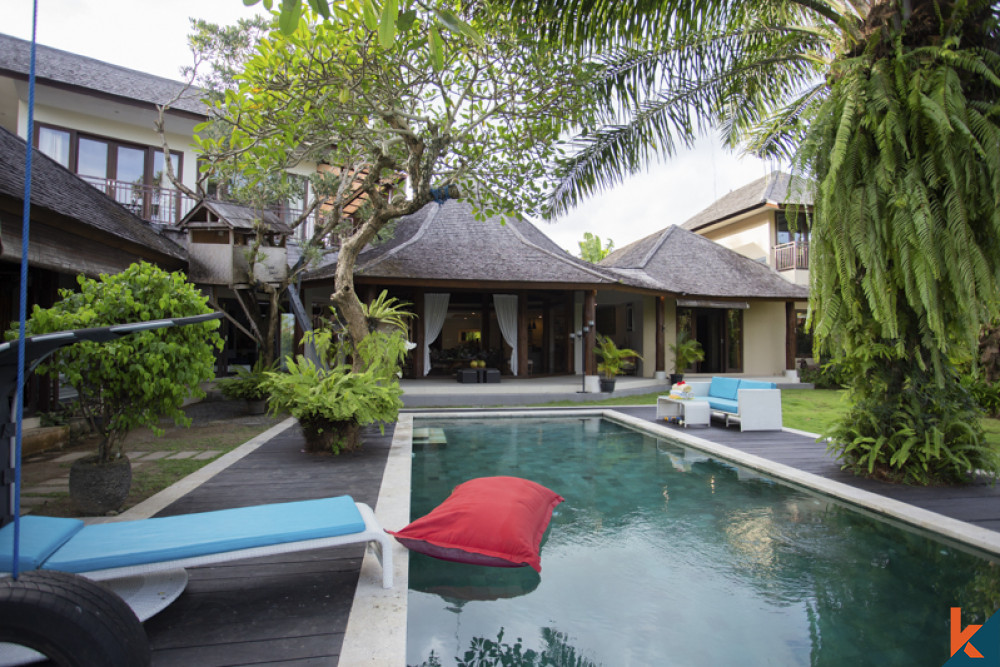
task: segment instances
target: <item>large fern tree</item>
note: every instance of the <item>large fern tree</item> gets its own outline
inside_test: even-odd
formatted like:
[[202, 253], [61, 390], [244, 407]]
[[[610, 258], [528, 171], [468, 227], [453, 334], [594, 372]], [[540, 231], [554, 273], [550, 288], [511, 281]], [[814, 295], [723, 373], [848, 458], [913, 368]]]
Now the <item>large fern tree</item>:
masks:
[[788, 160], [813, 188], [811, 317], [821, 353], [840, 359], [852, 374], [850, 411], [833, 433], [835, 450], [849, 468], [883, 478], [921, 483], [965, 481], [970, 470], [996, 468], [996, 456], [983, 443], [975, 404], [959, 384], [955, 364], [973, 354], [979, 325], [995, 312], [1000, 272], [1000, 94], [997, 6], [989, 2], [935, 2], [931, 0], [889, 0], [843, 3], [826, 0], [653, 2], [620, 3], [603, 0], [525, 0], [514, 7], [534, 17], [549, 37], [577, 47], [606, 67], [606, 104], [577, 138], [577, 151], [563, 163], [562, 183], [551, 199], [551, 212], [558, 213], [694, 139], [708, 128], [720, 128], [726, 143], [765, 156]]

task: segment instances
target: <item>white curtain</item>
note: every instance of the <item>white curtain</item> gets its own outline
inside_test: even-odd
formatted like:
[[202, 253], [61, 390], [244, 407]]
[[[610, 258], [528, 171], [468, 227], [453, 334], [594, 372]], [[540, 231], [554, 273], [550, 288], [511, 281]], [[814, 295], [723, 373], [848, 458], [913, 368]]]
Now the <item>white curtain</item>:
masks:
[[510, 361], [510, 367], [513, 375], [517, 376], [518, 372], [517, 359], [517, 325], [518, 297], [514, 295], [508, 295], [494, 294], [494, 301], [499, 325], [504, 340], [512, 349], [512, 355]]
[[43, 128], [39, 131], [38, 142], [38, 148], [42, 153], [56, 161], [66, 168], [69, 168], [70, 140], [70, 136], [69, 132], [61, 131], [47, 128]]
[[447, 314], [450, 294], [446, 293], [429, 293], [424, 295], [424, 347], [423, 351], [424, 359], [424, 376], [431, 371], [430, 352], [429, 347], [437, 338], [440, 334]]

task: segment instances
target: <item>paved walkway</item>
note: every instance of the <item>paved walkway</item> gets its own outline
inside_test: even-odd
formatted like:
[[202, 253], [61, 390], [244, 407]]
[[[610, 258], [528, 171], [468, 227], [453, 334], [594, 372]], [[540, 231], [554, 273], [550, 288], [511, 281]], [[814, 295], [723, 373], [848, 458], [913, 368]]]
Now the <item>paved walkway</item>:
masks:
[[[403, 400], [406, 407], [415, 409], [437, 407], [474, 406], [482, 407], [535, 405], [559, 401], [583, 402], [609, 398], [608, 394], [584, 392], [584, 381], [582, 376], [563, 375], [547, 377], [503, 377], [500, 383], [478, 384], [459, 384], [455, 378], [440, 377], [400, 381], [404, 391]], [[616, 386], [612, 396], [616, 397], [665, 392], [669, 389], [667, 380], [659, 380], [652, 378], [621, 376], [616, 379]], [[767, 377], [759, 376], [752, 379], [777, 383], [780, 388], [798, 387], [811, 389], [812, 385], [792, 382], [783, 377]], [[688, 374], [684, 377], [689, 380], [710, 380], [711, 375]]]

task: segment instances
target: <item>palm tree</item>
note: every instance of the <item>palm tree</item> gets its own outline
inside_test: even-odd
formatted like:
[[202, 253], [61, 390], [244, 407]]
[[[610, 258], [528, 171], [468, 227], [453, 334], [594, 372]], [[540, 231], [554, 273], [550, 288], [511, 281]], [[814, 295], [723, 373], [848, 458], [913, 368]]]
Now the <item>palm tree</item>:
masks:
[[954, 361], [972, 354], [979, 325], [996, 312], [1000, 267], [1000, 40], [997, 5], [986, 1], [878, 0], [873, 2], [822, 0], [701, 1], [515, 0], [515, 11], [532, 16], [549, 37], [582, 49], [606, 70], [603, 102], [577, 137], [575, 153], [563, 163], [562, 181], [551, 198], [551, 213], [560, 213], [595, 191], [606, 189], [710, 128], [719, 128], [727, 145], [788, 161], [815, 185], [811, 234], [812, 320], [819, 350], [839, 358], [854, 372], [853, 409], [836, 432], [836, 450], [847, 465], [869, 474], [910, 481], [959, 480], [976, 467], [996, 468], [994, 455], [981, 446], [974, 405], [958, 382]]

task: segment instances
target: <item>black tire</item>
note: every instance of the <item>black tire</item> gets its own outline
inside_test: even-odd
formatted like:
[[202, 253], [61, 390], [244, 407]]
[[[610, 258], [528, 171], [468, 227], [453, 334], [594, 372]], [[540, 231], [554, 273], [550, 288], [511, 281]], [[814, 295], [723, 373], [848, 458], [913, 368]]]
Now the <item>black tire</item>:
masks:
[[151, 657], [148, 639], [140, 622], [125, 602], [113, 592], [100, 584], [77, 575], [53, 571], [32, 571], [21, 574], [16, 581], [8, 577], [0, 581], [0, 641], [25, 646], [43, 654], [58, 665], [68, 667], [144, 667], [150, 665]]

